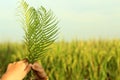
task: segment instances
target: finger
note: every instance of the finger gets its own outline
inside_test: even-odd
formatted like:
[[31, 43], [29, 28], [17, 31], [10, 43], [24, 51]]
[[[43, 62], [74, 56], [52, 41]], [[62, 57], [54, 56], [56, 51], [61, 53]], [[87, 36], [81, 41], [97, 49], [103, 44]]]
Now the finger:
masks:
[[28, 65], [28, 64], [27, 60], [20, 60], [22, 61], [19, 61], [15, 64], [19, 67], [22, 67], [19, 69], [22, 69], [24, 71]]
[[29, 64], [24, 70], [22, 74], [22, 78], [23, 76], [24, 78], [31, 69], [31, 64]]
[[36, 62], [32, 65], [39, 66], [40, 66], [38, 62]]
[[13, 64], [16, 64], [16, 62], [13, 62]]
[[7, 70], [14, 64], [10, 63], [8, 66]]
[[12, 63], [9, 63], [8, 67], [11, 67], [12, 65]]
[[43, 72], [39, 73], [41, 72], [37, 72], [37, 75], [39, 75], [39, 77], [43, 78], [47, 76], [44, 70]]
[[35, 79], [36, 80], [47, 80], [48, 78], [45, 72], [41, 73], [40, 73], [36, 71], [34, 71]]
[[32, 64], [28, 64], [24, 71], [26, 75], [31, 69]]
[[37, 63], [34, 63], [32, 66], [32, 70], [33, 68], [34, 73], [36, 76], [36, 78], [40, 78], [37, 80], [41, 79], [39, 80], [47, 80], [47, 76], [42, 66]]
[[44, 68], [43, 70], [42, 66], [37, 63], [35, 63], [32, 65], [32, 69], [39, 72], [43, 72]]
[[37, 72], [36, 73], [40, 80], [47, 80], [48, 77], [47, 76], [45, 72], [41, 73]]
[[24, 59], [19, 62], [25, 63], [29, 61], [25, 58], [26, 59]]
[[27, 59], [23, 59], [23, 60], [16, 62], [19, 64], [23, 63], [22, 64], [24, 63], [26, 67], [28, 64], [28, 60]]

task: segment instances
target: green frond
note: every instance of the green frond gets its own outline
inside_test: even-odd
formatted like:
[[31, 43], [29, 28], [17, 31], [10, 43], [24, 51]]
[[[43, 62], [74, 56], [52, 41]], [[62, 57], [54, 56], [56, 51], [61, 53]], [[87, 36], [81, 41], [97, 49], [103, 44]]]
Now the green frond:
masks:
[[51, 10], [49, 10], [47, 11], [42, 5], [39, 9], [35, 9], [35, 8], [30, 6], [23, 0], [22, 3], [23, 8], [24, 12], [24, 22], [23, 26], [24, 24], [25, 36], [25, 42], [28, 50], [27, 57], [29, 61], [30, 62], [32, 63], [38, 60], [40, 60], [41, 57], [44, 56], [46, 51], [48, 51], [50, 45], [56, 40], [56, 35], [57, 37], [58, 30], [57, 26], [58, 22], [56, 18], [53, 14]]

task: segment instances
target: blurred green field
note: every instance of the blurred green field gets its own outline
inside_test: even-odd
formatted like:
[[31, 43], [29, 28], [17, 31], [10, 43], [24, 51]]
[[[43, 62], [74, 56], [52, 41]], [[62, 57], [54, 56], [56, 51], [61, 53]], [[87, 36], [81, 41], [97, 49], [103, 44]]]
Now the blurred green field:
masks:
[[[119, 38], [114, 40], [75, 40], [68, 42], [62, 41], [56, 42], [52, 45], [50, 46], [51, 48], [47, 53], [47, 55], [42, 58], [41, 61], [42, 64], [45, 69], [46, 72], [49, 77], [49, 80], [120, 80], [120, 42]], [[20, 60], [25, 57], [26, 53], [26, 48], [24, 44], [17, 43], [13, 43], [7, 42], [9, 43], [0, 43], [0, 76], [4, 73], [8, 64], [9, 63], [15, 61]]]

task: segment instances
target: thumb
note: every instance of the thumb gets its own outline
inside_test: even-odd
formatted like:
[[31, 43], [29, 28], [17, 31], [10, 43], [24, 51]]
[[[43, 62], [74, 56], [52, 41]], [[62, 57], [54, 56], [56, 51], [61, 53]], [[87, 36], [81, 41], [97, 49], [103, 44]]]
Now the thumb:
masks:
[[43, 70], [43, 67], [36, 62], [32, 65], [32, 69], [38, 72], [43, 72], [44, 68]]
[[26, 75], [31, 69], [32, 64], [30, 64], [28, 65], [27, 66], [24, 71]]

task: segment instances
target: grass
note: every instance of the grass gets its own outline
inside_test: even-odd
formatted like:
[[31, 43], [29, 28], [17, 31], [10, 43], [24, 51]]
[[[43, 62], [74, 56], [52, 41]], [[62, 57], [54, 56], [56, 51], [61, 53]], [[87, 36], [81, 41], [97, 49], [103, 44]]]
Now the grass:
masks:
[[[120, 66], [119, 68], [120, 62], [120, 40], [114, 39], [116, 40], [85, 40], [87, 41], [81, 40], [74, 40], [70, 42], [60, 41], [55, 43], [50, 46], [51, 48], [47, 53], [49, 54], [43, 58], [42, 58], [41, 62], [45, 70], [48, 75], [50, 80], [90, 80], [120, 80]], [[12, 43], [0, 43], [0, 76], [4, 73], [8, 64], [9, 63], [14, 61], [21, 60], [26, 54], [26, 50], [27, 50], [24, 44]]]

